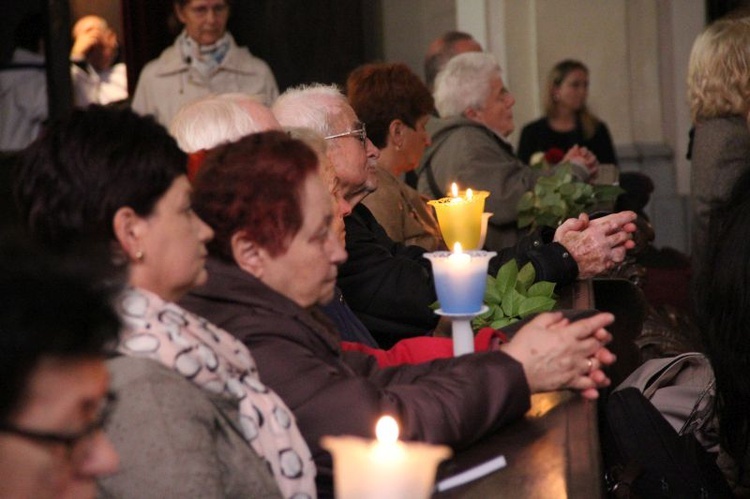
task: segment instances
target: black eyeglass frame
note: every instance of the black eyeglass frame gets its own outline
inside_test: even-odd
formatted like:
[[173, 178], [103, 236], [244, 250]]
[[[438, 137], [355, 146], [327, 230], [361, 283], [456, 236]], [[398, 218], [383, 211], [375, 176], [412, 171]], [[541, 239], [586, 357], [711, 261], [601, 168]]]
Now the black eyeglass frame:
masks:
[[69, 454], [83, 440], [90, 437], [96, 432], [104, 428], [108, 420], [117, 401], [116, 393], [108, 392], [105, 398], [101, 412], [96, 419], [89, 424], [81, 431], [72, 433], [45, 432], [22, 428], [6, 423], [0, 422], [0, 433], [4, 433], [19, 436], [34, 441], [42, 443], [64, 445]]

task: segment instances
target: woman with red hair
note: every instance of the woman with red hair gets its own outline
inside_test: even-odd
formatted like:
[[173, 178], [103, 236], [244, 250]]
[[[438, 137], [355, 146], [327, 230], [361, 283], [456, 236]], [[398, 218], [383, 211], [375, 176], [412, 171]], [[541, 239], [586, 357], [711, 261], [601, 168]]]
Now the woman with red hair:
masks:
[[335, 216], [334, 203], [319, 173], [315, 154], [309, 147], [281, 132], [272, 131], [249, 136], [210, 151], [195, 181], [194, 205], [197, 213], [215, 230], [215, 239], [209, 244], [208, 281], [181, 300], [183, 305], [234, 334], [253, 350], [263, 380], [281, 396], [294, 413], [318, 468], [318, 493], [323, 496], [331, 493], [331, 459], [318, 443], [322, 435], [348, 434], [372, 437], [376, 420], [384, 413], [392, 413], [400, 420], [402, 438], [465, 446], [521, 415], [529, 408], [529, 393], [566, 388], [581, 390], [585, 396], [596, 397], [596, 388], [609, 383], [600, 367], [615, 360], [603, 345], [611, 337], [603, 328], [614, 319], [610, 314], [601, 314], [569, 324], [560, 314], [542, 314], [525, 326], [501, 350], [413, 365], [379, 368], [374, 357], [358, 352], [341, 352], [337, 332], [317, 308], [333, 297], [338, 265], [347, 257], [338, 234], [332, 229]]

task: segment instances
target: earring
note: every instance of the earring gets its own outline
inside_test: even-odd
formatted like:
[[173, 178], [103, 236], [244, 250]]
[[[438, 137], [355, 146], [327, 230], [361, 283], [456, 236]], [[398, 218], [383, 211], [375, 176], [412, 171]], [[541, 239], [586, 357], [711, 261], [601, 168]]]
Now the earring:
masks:
[[142, 250], [138, 250], [135, 255], [136, 260], [138, 261], [142, 261], [144, 258], [144, 254]]

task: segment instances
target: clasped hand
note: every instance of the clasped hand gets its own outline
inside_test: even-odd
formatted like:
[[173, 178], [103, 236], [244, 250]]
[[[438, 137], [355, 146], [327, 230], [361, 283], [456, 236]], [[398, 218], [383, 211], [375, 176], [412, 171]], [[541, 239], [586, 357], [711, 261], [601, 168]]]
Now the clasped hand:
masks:
[[571, 218], [562, 223], [555, 232], [554, 241], [562, 244], [576, 261], [579, 270], [578, 279], [584, 279], [592, 277], [612, 268], [624, 260], [628, 249], [632, 249], [635, 245], [632, 239], [632, 233], [636, 231], [635, 220], [637, 216], [633, 211], [623, 211], [592, 220], [584, 212], [577, 218]]
[[614, 321], [614, 315], [607, 313], [600, 313], [590, 317], [572, 322], [559, 312], [540, 314], [518, 331], [510, 342], [499, 347], [507, 354], [514, 358], [522, 364], [531, 392], [535, 393], [563, 389], [579, 390], [583, 396], [589, 399], [596, 399], [598, 395], [598, 388], [609, 386], [610, 382], [602, 368], [613, 363], [617, 358], [604, 346], [612, 340], [611, 334], [604, 328]]

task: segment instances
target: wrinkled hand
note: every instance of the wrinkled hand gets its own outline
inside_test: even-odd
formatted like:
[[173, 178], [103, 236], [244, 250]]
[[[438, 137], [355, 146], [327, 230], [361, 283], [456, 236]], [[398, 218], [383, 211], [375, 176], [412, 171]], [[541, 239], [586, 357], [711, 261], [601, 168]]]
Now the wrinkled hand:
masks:
[[590, 221], [585, 213], [580, 215], [577, 219], [568, 219], [559, 226], [555, 233], [554, 241], [563, 245], [575, 260], [579, 269], [579, 279], [584, 279], [592, 277], [612, 268], [624, 260], [627, 250], [633, 248], [635, 244], [632, 239], [632, 234], [636, 229], [634, 222], [637, 216], [632, 210], [615, 213]]
[[576, 145], [568, 150], [562, 161], [565, 162], [571, 162], [579, 165], [585, 168], [590, 173], [590, 178], [594, 178], [598, 171], [599, 162], [595, 155], [590, 151], [587, 148]]
[[532, 393], [564, 389], [578, 390], [585, 398], [594, 399], [598, 397], [598, 388], [610, 385], [610, 381], [601, 368], [612, 363], [617, 359], [604, 345], [611, 340], [611, 336], [604, 328], [614, 321], [614, 315], [603, 313], [570, 323], [560, 312], [542, 313], [518, 331], [510, 342], [501, 346], [502, 350], [522, 364], [530, 389]]

